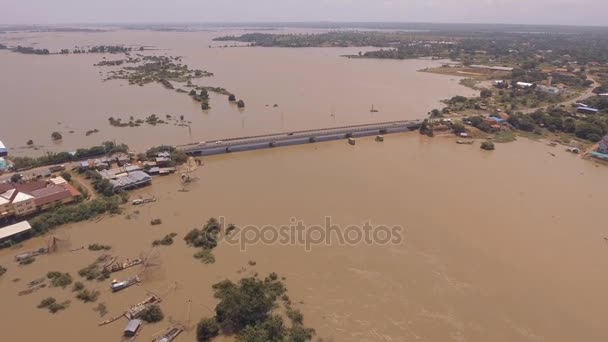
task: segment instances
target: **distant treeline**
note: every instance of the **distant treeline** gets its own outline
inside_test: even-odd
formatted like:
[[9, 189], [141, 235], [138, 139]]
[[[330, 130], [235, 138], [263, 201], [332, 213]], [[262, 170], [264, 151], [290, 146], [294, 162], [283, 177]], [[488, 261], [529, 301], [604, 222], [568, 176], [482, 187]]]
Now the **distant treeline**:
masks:
[[572, 61], [582, 65], [591, 62], [608, 63], [608, 30], [590, 30], [585, 32], [568, 34], [520, 32], [438, 31], [397, 31], [393, 32], [383, 31], [364, 32], [354, 31], [335, 31], [317, 34], [278, 34], [254, 33], [237, 36], [228, 36], [215, 38], [216, 41], [236, 41], [250, 43], [255, 46], [274, 47], [362, 47], [369, 46], [383, 48], [380, 50], [361, 53], [357, 57], [401, 59], [423, 57], [448, 57], [455, 60], [469, 60], [473, 63], [514, 64], [536, 58], [539, 62], [559, 65]]
[[113, 142], [105, 142], [101, 145], [88, 148], [82, 148], [73, 153], [66, 152], [52, 153], [36, 158], [28, 157], [11, 157], [15, 170], [24, 169], [65, 163], [82, 159], [87, 158], [95, 157], [110, 153], [122, 152], [125, 153], [128, 151], [128, 146], [124, 144], [116, 144]]
[[[107, 46], [103, 45], [98, 46], [94, 46], [87, 49], [83, 48], [67, 49], [61, 49], [59, 53], [62, 54], [67, 54], [71, 53], [75, 54], [92, 53], [109, 53], [113, 54], [118, 53], [128, 53], [134, 50], [132, 47], [128, 47], [116, 45]], [[11, 50], [18, 53], [29, 54], [48, 55], [52, 53], [46, 48], [42, 49], [38, 49], [30, 47], [17, 46]], [[7, 49], [8, 47], [0, 44], [0, 49]], [[143, 46], [137, 49], [139, 51], [143, 51], [144, 47]]]

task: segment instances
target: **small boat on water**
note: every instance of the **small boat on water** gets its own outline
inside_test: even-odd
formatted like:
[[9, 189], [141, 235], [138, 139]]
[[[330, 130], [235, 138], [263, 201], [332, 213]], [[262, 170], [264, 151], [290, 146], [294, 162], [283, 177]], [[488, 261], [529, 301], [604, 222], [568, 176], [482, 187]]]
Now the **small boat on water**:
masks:
[[140, 205], [148, 203], [156, 202], [156, 198], [154, 197], [150, 197], [148, 198], [144, 198], [134, 199], [132, 202], [133, 205]]
[[170, 327], [162, 334], [154, 339], [152, 342], [170, 342], [174, 340], [184, 329], [184, 327], [178, 324], [177, 324]]
[[120, 263], [113, 264], [109, 267], [110, 272], [116, 272], [135, 266], [139, 265], [143, 263], [143, 260], [139, 259], [135, 259], [131, 260], [127, 259], [127, 261]]
[[456, 141], [457, 144], [461, 144], [470, 145], [474, 143], [474, 141], [470, 140], [466, 141], [462, 140], [460, 140]]
[[147, 298], [143, 301], [132, 306], [126, 311], [124, 315], [127, 319], [131, 320], [139, 317], [140, 314], [148, 307], [154, 304], [157, 304], [161, 302], [161, 298], [155, 295], [151, 295], [151, 296]]
[[123, 281], [119, 281], [115, 280], [112, 281], [111, 288], [112, 292], [117, 292], [124, 289], [139, 283], [140, 282], [141, 282], [140, 278], [138, 276], [134, 276]]

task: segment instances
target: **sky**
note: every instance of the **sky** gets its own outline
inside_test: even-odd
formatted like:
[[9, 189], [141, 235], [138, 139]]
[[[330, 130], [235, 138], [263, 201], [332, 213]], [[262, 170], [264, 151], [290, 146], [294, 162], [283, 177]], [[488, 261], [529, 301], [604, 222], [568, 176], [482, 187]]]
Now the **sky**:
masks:
[[384, 21], [409, 22], [537, 24], [585, 25], [607, 26], [608, 0], [0, 0], [0, 25], [21, 24], [123, 23], [162, 23], [247, 22], [312, 21]]

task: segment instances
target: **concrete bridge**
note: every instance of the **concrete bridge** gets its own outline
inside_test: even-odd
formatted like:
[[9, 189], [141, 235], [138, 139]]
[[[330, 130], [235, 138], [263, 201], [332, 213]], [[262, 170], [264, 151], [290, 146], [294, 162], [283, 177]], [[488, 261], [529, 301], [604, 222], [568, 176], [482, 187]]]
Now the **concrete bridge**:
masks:
[[230, 138], [177, 146], [177, 148], [190, 155], [197, 156], [203, 156], [245, 151], [277, 147], [303, 144], [368, 136], [389, 134], [414, 130], [419, 128], [424, 120], [404, 120], [402, 121], [395, 121], [369, 124], [345, 126], [329, 128], [297, 131], [282, 133]]

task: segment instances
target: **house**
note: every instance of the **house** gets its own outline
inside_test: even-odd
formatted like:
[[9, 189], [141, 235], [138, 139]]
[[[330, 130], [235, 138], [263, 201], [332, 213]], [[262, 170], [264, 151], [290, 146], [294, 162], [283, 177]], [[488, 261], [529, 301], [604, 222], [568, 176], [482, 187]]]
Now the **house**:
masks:
[[171, 159], [167, 157], [157, 157], [155, 160], [157, 166], [167, 166], [171, 161]]
[[516, 83], [517, 87], [524, 88], [529, 88], [535, 85], [532, 83], [522, 82], [518, 82]]
[[561, 89], [560, 89], [556, 87], [544, 85], [539, 85], [538, 84], [537, 89], [545, 93], [553, 95], [558, 95], [561, 93]]
[[112, 155], [111, 159], [116, 161], [116, 162], [118, 166], [123, 166], [130, 163], [131, 161], [131, 159], [129, 155], [122, 153], [118, 153], [114, 155]]
[[132, 189], [150, 184], [152, 179], [148, 174], [142, 171], [135, 171], [119, 175], [114, 179], [110, 180], [113, 186], [115, 191], [120, 190], [127, 190]]
[[4, 144], [3, 144], [1, 140], [0, 143], [0, 157], [4, 157], [8, 155], [8, 151]]
[[593, 108], [586, 106], [588, 107], [577, 107], [577, 111], [578, 113], [591, 114], [596, 114], [600, 111], [597, 109]]
[[138, 319], [134, 319], [129, 321], [124, 331], [124, 336], [127, 337], [134, 337], [137, 333], [142, 325], [142, 321]]
[[32, 228], [28, 221], [23, 221], [15, 224], [0, 228], [0, 243], [29, 233]]
[[68, 183], [61, 177], [57, 177], [54, 182], [37, 181], [21, 184], [5, 183], [0, 185], [0, 218], [11, 216], [21, 217], [62, 204], [73, 203], [80, 194], [75, 188]]
[[90, 169], [90, 165], [88, 161], [84, 161], [80, 163], [80, 169], [81, 171], [85, 171]]

